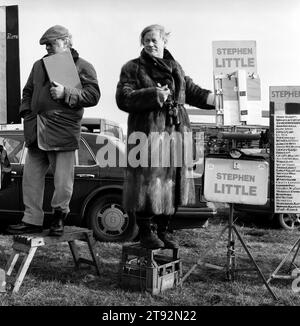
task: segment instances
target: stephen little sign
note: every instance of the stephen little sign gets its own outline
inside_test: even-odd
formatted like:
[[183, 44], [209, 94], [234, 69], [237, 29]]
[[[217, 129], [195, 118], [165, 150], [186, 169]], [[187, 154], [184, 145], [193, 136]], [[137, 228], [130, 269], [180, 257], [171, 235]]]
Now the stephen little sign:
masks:
[[214, 74], [231, 74], [238, 70], [244, 70], [248, 73], [252, 74], [257, 72], [256, 51], [256, 41], [214, 41], [213, 46]]
[[263, 161], [255, 161], [213, 158], [207, 158], [205, 164], [204, 195], [206, 200], [211, 201], [229, 203], [254, 204], [259, 205], [263, 205], [267, 202], [268, 180], [268, 163]]

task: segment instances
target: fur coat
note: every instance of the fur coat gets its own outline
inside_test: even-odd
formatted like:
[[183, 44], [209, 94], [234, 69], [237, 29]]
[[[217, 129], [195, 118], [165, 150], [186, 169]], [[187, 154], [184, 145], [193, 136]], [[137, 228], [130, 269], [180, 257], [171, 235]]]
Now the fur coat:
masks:
[[[175, 61], [169, 51], [165, 49], [163, 59], [150, 56], [143, 50], [140, 57], [126, 63], [122, 68], [119, 81], [117, 86], [116, 97], [117, 104], [120, 109], [128, 113], [127, 164], [123, 195], [123, 206], [129, 212], [136, 212], [140, 214], [149, 216], [156, 215], [173, 215], [179, 205], [193, 204], [195, 200], [195, 191], [193, 179], [189, 177], [188, 173], [191, 167], [187, 166], [183, 160], [182, 164], [174, 164], [174, 148], [183, 143], [175, 141], [175, 147], [169, 146], [171, 159], [167, 164], [162, 164], [162, 158], [166, 151], [162, 144], [171, 138], [176, 140], [179, 134], [183, 137], [184, 133], [191, 131], [189, 118], [184, 103], [204, 109], [214, 109], [214, 107], [206, 104], [209, 91], [202, 88], [193, 83], [192, 79], [185, 75], [179, 63]], [[168, 110], [157, 89], [160, 86], [168, 85], [171, 92], [170, 100], [177, 108], [177, 116], [180, 124], [175, 125], [170, 122]], [[161, 143], [153, 141], [159, 139]], [[137, 165], [134, 158], [138, 161]]]

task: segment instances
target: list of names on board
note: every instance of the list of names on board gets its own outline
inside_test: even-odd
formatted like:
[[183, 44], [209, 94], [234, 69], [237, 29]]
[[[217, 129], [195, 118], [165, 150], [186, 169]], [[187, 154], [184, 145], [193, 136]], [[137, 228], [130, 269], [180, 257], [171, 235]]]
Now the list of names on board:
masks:
[[270, 87], [270, 99], [274, 106], [274, 195], [275, 213], [300, 213], [300, 87]]

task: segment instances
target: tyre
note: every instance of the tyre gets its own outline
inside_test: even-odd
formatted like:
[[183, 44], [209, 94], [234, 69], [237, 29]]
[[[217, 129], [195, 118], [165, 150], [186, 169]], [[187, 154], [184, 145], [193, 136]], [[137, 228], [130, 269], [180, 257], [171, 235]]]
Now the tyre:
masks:
[[300, 214], [282, 213], [280, 214], [276, 214], [275, 216], [277, 220], [277, 224], [282, 228], [288, 230], [300, 230]]
[[88, 211], [87, 218], [87, 223], [89, 228], [93, 230], [94, 235], [97, 240], [105, 242], [120, 242], [131, 241], [136, 237], [138, 232], [138, 228], [136, 224], [134, 216], [127, 214], [124, 210], [122, 206], [122, 199], [121, 195], [115, 194], [107, 194], [98, 198], [92, 205]]

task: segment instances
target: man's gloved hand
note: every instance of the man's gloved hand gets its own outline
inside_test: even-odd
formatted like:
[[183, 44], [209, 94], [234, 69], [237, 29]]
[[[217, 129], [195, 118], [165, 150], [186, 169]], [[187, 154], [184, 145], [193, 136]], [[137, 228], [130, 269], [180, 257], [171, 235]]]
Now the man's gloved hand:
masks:
[[52, 98], [55, 100], [63, 99], [65, 94], [64, 90], [64, 86], [54, 81], [51, 84], [50, 93]]

